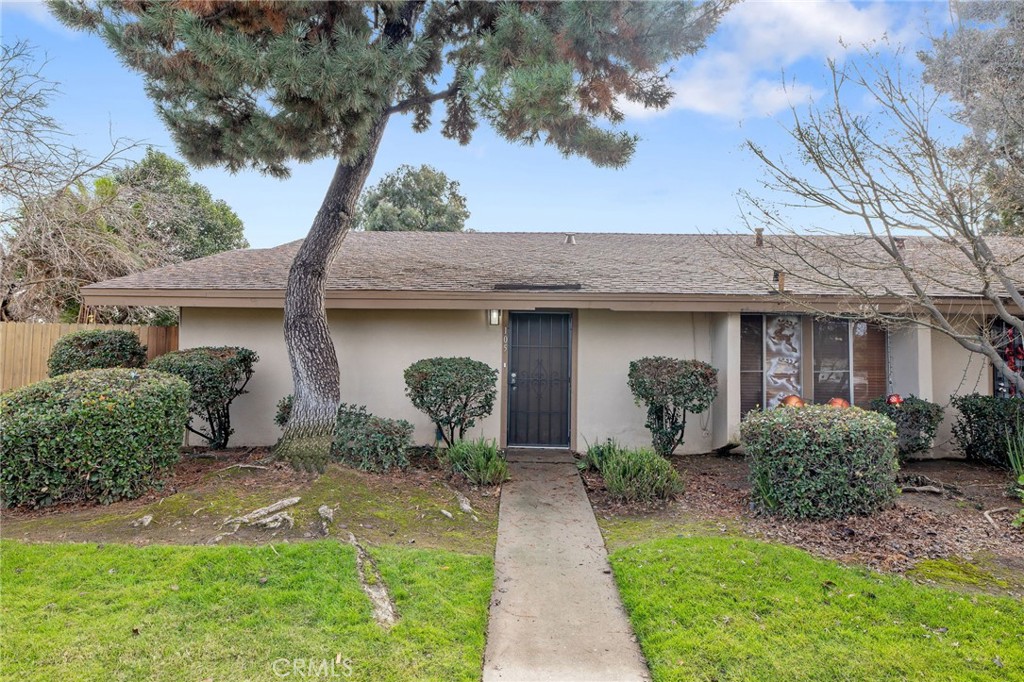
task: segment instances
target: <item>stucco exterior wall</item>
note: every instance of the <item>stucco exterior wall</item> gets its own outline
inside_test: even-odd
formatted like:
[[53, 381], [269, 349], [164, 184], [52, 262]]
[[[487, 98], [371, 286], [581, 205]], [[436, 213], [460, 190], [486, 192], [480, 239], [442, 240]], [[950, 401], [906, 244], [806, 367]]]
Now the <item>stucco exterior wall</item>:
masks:
[[[411, 363], [424, 357], [463, 355], [485, 362], [498, 370], [501, 360], [500, 328], [487, 326], [483, 311], [330, 310], [328, 317], [341, 369], [343, 401], [366, 405], [369, 411], [380, 416], [405, 419], [416, 425], [415, 442], [425, 444], [434, 442], [434, 430], [426, 415], [413, 408], [405, 394], [403, 371]], [[255, 350], [261, 357], [246, 393], [232, 404], [233, 446], [272, 445], [280, 435], [280, 430], [273, 422], [277, 400], [293, 391], [282, 327], [282, 310], [186, 308], [182, 312], [179, 344], [181, 348], [209, 345], [241, 345]], [[471, 437], [498, 438], [499, 419], [497, 411], [479, 424]], [[192, 436], [190, 443], [199, 444]]]
[[[610, 437], [627, 446], [650, 446], [650, 433], [644, 426], [645, 410], [635, 404], [627, 385], [628, 365], [631, 360], [648, 355], [658, 355], [712, 361], [711, 344], [712, 313], [621, 312], [602, 310], [580, 310], [578, 320], [578, 365], [576, 369], [578, 394], [577, 444], [579, 449], [585, 448], [587, 442], [594, 443]], [[687, 453], [707, 452], [712, 446], [712, 427], [716, 405], [706, 414], [689, 416], [684, 445], [676, 452]]]
[[937, 331], [931, 331], [932, 363], [932, 380], [935, 396], [933, 400], [945, 407], [945, 418], [938, 431], [930, 457], [949, 456], [960, 456], [951, 437], [951, 427], [958, 413], [950, 404], [950, 398], [955, 395], [963, 395], [977, 392], [986, 395], [991, 395], [991, 366], [987, 359], [978, 354], [969, 352], [948, 336]]

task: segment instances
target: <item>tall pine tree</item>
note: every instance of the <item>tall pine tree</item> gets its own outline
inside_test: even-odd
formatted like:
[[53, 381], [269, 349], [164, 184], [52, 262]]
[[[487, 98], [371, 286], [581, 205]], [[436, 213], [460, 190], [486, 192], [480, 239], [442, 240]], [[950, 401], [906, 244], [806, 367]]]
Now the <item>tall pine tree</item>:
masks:
[[581, 155], [599, 166], [620, 167], [628, 162], [638, 138], [613, 128], [623, 122], [622, 101], [662, 109], [672, 98], [663, 64], [699, 50], [733, 0], [661, 2], [481, 2], [450, 0], [393, 0], [373, 2], [175, 0], [164, 2], [97, 0], [50, 0], [51, 9], [66, 25], [100, 34], [126, 65], [144, 75], [147, 90], [182, 153], [197, 166], [221, 165], [234, 172], [249, 168], [285, 177], [290, 163], [332, 157], [338, 162], [322, 204], [290, 269], [285, 300], [285, 334], [295, 387], [294, 409], [277, 452], [299, 466], [320, 467], [325, 461], [340, 390], [339, 370], [324, 307], [325, 279], [351, 225], [356, 203], [391, 115], [410, 113], [414, 131], [428, 130], [435, 104], [443, 103], [442, 135], [466, 145], [481, 119], [509, 142], [553, 144], [564, 156]]

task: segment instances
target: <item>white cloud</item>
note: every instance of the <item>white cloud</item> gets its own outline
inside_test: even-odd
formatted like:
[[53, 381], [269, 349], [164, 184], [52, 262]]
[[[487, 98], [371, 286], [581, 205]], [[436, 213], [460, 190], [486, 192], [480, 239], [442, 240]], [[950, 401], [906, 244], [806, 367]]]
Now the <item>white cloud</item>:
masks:
[[2, 0], [3, 11], [16, 13], [27, 17], [36, 23], [54, 32], [77, 36], [76, 32], [60, 23], [51, 13], [43, 0]]
[[[806, 60], [823, 65], [828, 58], [841, 59], [846, 51], [888, 37], [893, 44], [913, 41], [916, 37], [892, 4], [855, 4], [847, 0], [825, 1], [788, 0], [748, 0], [733, 8], [726, 16], [706, 49], [681, 63], [681, 72], [671, 79], [676, 95], [668, 110], [686, 110], [732, 119], [771, 116], [793, 105], [801, 104], [821, 93], [814, 85], [794, 77], [798, 64]], [[623, 102], [625, 114], [635, 117], [651, 116], [659, 113]]]

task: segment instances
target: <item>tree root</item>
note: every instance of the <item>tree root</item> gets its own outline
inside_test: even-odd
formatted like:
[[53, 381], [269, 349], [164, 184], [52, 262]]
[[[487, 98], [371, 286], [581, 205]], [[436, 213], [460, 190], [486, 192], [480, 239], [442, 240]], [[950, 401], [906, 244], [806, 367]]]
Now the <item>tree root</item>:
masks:
[[381, 627], [388, 629], [394, 625], [398, 619], [397, 611], [381, 575], [371, 557], [359, 543], [353, 534], [349, 533], [349, 541], [356, 551], [356, 558], [357, 572], [362, 589], [369, 599], [373, 607], [374, 618]]

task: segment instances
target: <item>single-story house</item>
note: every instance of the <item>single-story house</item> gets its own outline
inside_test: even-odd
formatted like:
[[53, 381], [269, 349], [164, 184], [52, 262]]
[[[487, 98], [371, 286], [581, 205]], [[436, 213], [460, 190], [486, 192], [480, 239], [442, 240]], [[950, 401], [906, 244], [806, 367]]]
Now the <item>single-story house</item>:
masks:
[[[888, 393], [914, 394], [946, 405], [955, 393], [992, 393], [997, 380], [989, 363], [940, 332], [913, 323], [890, 329], [838, 316], [863, 307], [863, 300], [835, 287], [828, 277], [810, 276], [799, 246], [790, 250], [786, 267], [772, 272], [757, 261], [773, 239], [757, 235], [355, 232], [348, 235], [327, 284], [326, 308], [340, 363], [343, 402], [366, 405], [374, 414], [412, 421], [419, 443], [433, 443], [436, 431], [406, 397], [402, 371], [419, 358], [467, 355], [500, 370], [496, 409], [472, 434], [496, 439], [504, 446], [580, 447], [610, 437], [628, 445], [650, 444], [644, 409], [635, 404], [626, 384], [629, 361], [646, 355], [701, 359], [719, 369], [719, 396], [707, 413], [689, 417], [683, 453], [705, 452], [737, 442], [739, 423], [747, 410], [773, 405], [790, 393], [821, 403], [838, 396], [858, 405]], [[87, 286], [83, 290], [86, 305], [180, 306], [180, 346], [237, 345], [255, 349], [261, 357], [248, 390], [233, 406], [234, 445], [272, 445], [281, 433], [273, 421], [277, 401], [293, 391], [282, 327], [284, 291], [289, 268], [300, 241], [271, 248], [233, 251]], [[821, 253], [845, 254], [833, 267], [847, 267], [841, 280], [875, 292], [871, 305], [880, 311], [906, 308], [898, 294], [908, 288], [897, 271], [875, 267], [850, 275], [851, 254], [874, 247], [860, 237], [813, 237]], [[961, 283], [935, 279], [928, 288], [935, 300], [967, 321], [992, 314], [967, 275]], [[948, 260], [937, 258], [931, 240], [907, 239], [904, 247], [908, 261], [948, 272]], [[1024, 240], [1008, 239], [997, 247], [1024, 253]], [[940, 450], [949, 442], [949, 417], [936, 443]]]

